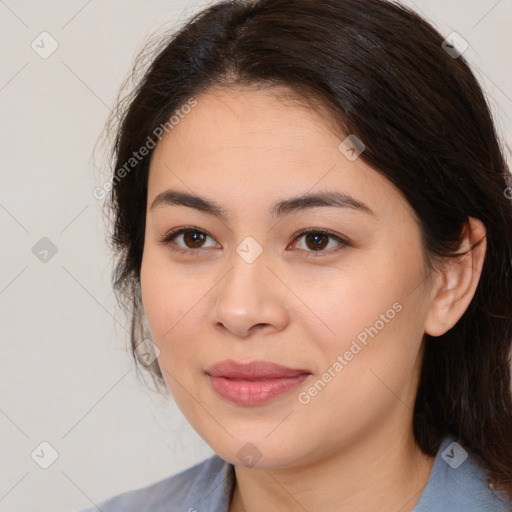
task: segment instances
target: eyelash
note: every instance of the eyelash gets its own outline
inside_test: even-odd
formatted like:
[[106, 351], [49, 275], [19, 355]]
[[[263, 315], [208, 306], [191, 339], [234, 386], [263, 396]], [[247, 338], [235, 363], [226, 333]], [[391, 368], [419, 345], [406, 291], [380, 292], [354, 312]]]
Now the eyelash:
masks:
[[[178, 253], [185, 254], [189, 254], [197, 253], [193, 255], [195, 256], [199, 255], [201, 247], [194, 249], [186, 249], [171, 246], [172, 240], [181, 234], [185, 234], [190, 232], [203, 234], [209, 237], [208, 233], [200, 229], [192, 227], [182, 227], [169, 232], [158, 242], [167, 246], [169, 250]], [[310, 251], [302, 250], [307, 253], [307, 257], [317, 257], [323, 254], [329, 255], [342, 248], [350, 246], [350, 243], [345, 239], [328, 230], [322, 229], [306, 229], [296, 234], [293, 242], [308, 234], [316, 234], [325, 235], [333, 239], [339, 243], [341, 247], [327, 251], [323, 250], [317, 251]]]

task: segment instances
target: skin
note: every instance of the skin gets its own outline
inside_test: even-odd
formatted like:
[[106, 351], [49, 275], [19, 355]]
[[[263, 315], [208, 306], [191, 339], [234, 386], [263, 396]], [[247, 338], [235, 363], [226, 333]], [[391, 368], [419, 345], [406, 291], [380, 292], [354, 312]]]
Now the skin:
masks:
[[[412, 431], [412, 414], [422, 356], [424, 332], [437, 337], [452, 327], [462, 315], [474, 295], [485, 252], [485, 229], [480, 221], [470, 219], [460, 244], [463, 249], [483, 238], [483, 242], [463, 259], [449, 261], [438, 272], [426, 272], [418, 222], [396, 187], [359, 158], [350, 162], [337, 147], [345, 137], [335, 134], [315, 111], [296, 102], [284, 101], [279, 88], [265, 90], [212, 88], [197, 98], [198, 104], [157, 146], [151, 157], [141, 284], [143, 304], [166, 384], [187, 420], [220, 457], [235, 465], [236, 481], [229, 512], [265, 510], [284, 511], [294, 510], [411, 512], [427, 482], [435, 458], [424, 455], [415, 443]], [[215, 393], [204, 370], [223, 359], [271, 361], [313, 373], [297, 388], [258, 406], [234, 405]], [[350, 208], [316, 207], [272, 219], [267, 210], [277, 201], [320, 189], [345, 192], [370, 207], [374, 215]], [[357, 335], [373, 324], [397, 301], [403, 308], [305, 405], [299, 402], [298, 393], [308, 390], [349, 347]], [[152, 200], [167, 188], [199, 195], [219, 203], [229, 214], [225, 220], [186, 206], [162, 204], [151, 209]], [[328, 229], [351, 242], [345, 246], [330, 237], [317, 253], [314, 244], [296, 233], [307, 228]], [[208, 234], [202, 243], [179, 235], [167, 245], [160, 242], [170, 230], [189, 225]], [[248, 235], [254, 238], [264, 251], [250, 264], [235, 249]], [[236, 453], [250, 441], [262, 455], [254, 467], [246, 467]], [[170, 247], [189, 249], [187, 254], [173, 252]]]

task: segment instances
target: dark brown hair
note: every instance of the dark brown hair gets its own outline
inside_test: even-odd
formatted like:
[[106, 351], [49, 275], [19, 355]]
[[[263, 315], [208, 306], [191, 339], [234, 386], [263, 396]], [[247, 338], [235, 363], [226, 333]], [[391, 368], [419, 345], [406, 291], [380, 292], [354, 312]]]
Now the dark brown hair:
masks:
[[[307, 102], [316, 99], [337, 123], [341, 140], [348, 134], [355, 134], [367, 147], [360, 157], [395, 185], [411, 205], [419, 220], [427, 265], [455, 256], [467, 217], [479, 218], [486, 226], [487, 250], [481, 277], [472, 302], [456, 325], [440, 337], [425, 336], [425, 349], [412, 426], [417, 443], [426, 454], [435, 455], [444, 436], [451, 435], [475, 451], [488, 473], [489, 481], [512, 495], [512, 412], [511, 377], [512, 315], [512, 183], [484, 95], [463, 57], [453, 57], [442, 47], [443, 37], [421, 17], [402, 6], [380, 0], [235, 0], [217, 3], [194, 16], [157, 51], [133, 92], [119, 104], [120, 119], [114, 144], [115, 169], [109, 205], [114, 216], [112, 244], [118, 257], [113, 285], [132, 317], [131, 341], [133, 351], [142, 338], [141, 324], [143, 317], [139, 281], [145, 230], [148, 170], [151, 153], [133, 163], [127, 172], [126, 163], [180, 107], [212, 86], [285, 86]], [[163, 379], [157, 362], [151, 367], [161, 385]]]

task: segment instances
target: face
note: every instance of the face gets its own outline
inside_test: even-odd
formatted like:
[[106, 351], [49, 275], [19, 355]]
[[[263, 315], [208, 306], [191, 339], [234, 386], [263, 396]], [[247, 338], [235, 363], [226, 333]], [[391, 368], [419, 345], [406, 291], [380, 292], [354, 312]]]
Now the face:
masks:
[[[419, 227], [410, 208], [394, 185], [340, 144], [344, 139], [327, 128], [320, 115], [306, 106], [283, 100], [277, 88], [263, 91], [210, 89], [155, 148], [150, 166], [141, 285], [143, 304], [154, 343], [160, 351], [159, 363], [168, 388], [191, 425], [221, 457], [235, 464], [257, 462], [258, 467], [283, 468], [317, 461], [370, 436], [391, 442], [398, 432], [409, 433], [421, 359], [424, 324], [429, 304]], [[300, 196], [325, 194], [316, 200], [292, 201]], [[201, 202], [175, 193], [194, 195], [212, 204]]]

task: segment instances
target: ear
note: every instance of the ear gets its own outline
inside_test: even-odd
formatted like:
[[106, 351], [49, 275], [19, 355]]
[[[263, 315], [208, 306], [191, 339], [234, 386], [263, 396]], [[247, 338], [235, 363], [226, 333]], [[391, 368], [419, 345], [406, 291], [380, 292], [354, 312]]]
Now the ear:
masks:
[[431, 290], [431, 304], [425, 322], [425, 333], [434, 336], [440, 336], [453, 327], [462, 316], [472, 300], [480, 278], [486, 251], [486, 228], [480, 220], [470, 217], [464, 227], [458, 253], [463, 255], [452, 258], [448, 258], [441, 270], [436, 274], [436, 278]]

